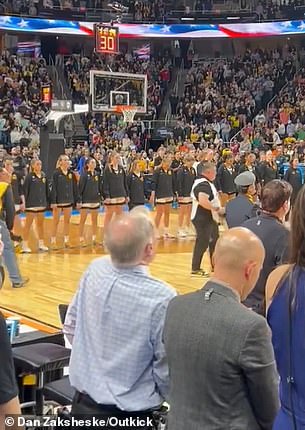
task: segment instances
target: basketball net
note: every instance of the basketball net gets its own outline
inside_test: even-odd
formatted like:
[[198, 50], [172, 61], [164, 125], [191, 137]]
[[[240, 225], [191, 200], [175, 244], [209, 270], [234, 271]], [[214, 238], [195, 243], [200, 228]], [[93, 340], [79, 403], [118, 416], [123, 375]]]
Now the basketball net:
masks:
[[137, 109], [135, 106], [123, 105], [117, 105], [116, 108], [116, 112], [123, 114], [123, 121], [128, 124], [133, 123], [136, 112], [137, 114]]

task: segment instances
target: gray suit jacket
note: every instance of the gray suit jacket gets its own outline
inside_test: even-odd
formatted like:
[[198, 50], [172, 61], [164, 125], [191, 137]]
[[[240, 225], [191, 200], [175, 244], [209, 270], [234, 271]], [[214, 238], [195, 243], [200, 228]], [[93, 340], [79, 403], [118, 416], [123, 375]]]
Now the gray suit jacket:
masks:
[[[164, 339], [170, 373], [170, 397], [169, 430], [270, 430], [279, 407], [278, 392], [278, 376], [276, 370], [270, 331], [265, 319], [242, 305], [232, 290], [220, 284], [208, 282], [202, 290], [175, 298], [169, 304], [164, 331]], [[205, 292], [210, 290], [208, 300], [205, 299]]]

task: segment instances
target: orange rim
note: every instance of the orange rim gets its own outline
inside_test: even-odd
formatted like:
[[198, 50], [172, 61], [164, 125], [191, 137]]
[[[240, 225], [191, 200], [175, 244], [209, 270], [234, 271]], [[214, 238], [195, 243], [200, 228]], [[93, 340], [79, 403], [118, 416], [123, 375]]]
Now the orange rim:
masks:
[[115, 111], [119, 113], [123, 113], [125, 111], [135, 111], [138, 109], [134, 106], [128, 105], [116, 105], [115, 107]]

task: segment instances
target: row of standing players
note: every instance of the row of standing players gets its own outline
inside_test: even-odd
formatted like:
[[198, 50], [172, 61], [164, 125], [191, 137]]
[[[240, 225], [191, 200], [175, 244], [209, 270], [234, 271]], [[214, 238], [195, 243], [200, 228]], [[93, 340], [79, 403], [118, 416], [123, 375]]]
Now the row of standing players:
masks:
[[[96, 173], [96, 161], [90, 157], [85, 164], [84, 172], [80, 175], [79, 180], [70, 168], [70, 159], [65, 155], [60, 156], [51, 181], [48, 180], [42, 169], [42, 162], [36, 158], [31, 161], [30, 172], [23, 178], [15, 173], [12, 160], [8, 158], [4, 162], [4, 167], [11, 175], [11, 182], [17, 213], [21, 210], [26, 212], [26, 218], [23, 230], [23, 253], [31, 252], [28, 243], [31, 226], [35, 220], [39, 241], [39, 251], [49, 251], [44, 241], [44, 213], [47, 208], [51, 208], [53, 213], [53, 222], [51, 230], [51, 249], [58, 248], [56, 238], [60, 215], [63, 214], [64, 226], [64, 246], [69, 247], [69, 232], [70, 220], [73, 206], [80, 210], [80, 221], [79, 230], [80, 244], [85, 246], [84, 227], [88, 214], [91, 214], [92, 228], [92, 243], [97, 244], [98, 226], [98, 211], [102, 202], [105, 208], [104, 229], [108, 225], [112, 217], [121, 213], [125, 204], [128, 203], [129, 209], [145, 203], [144, 182], [144, 177], [140, 170], [138, 161], [133, 162], [128, 175], [120, 164], [120, 156], [114, 152], [110, 156], [102, 177]], [[159, 205], [168, 216], [169, 224], [169, 209], [176, 193], [179, 197], [179, 200], [189, 208], [191, 203], [190, 192], [196, 174], [192, 166], [194, 159], [190, 156], [186, 156], [184, 167], [176, 174], [170, 169], [172, 157], [167, 156], [162, 162], [160, 168], [156, 169], [152, 179], [152, 190], [151, 201], [155, 198], [157, 209], [157, 219], [159, 212]], [[15, 222], [20, 224], [20, 219], [17, 215]], [[20, 225], [13, 228], [20, 230]], [[182, 209], [183, 214], [187, 212]]]
[[[84, 171], [80, 176], [79, 181], [70, 169], [70, 159], [65, 155], [60, 156], [50, 184], [42, 170], [40, 160], [32, 160], [30, 173], [26, 176], [24, 180], [14, 173], [12, 163], [9, 159], [5, 161], [6, 171], [11, 169], [12, 177], [12, 186], [17, 209], [26, 209], [26, 219], [23, 231], [23, 252], [31, 252], [28, 242], [31, 227], [35, 219], [39, 238], [39, 249], [46, 252], [48, 248], [44, 242], [44, 234], [43, 227], [45, 210], [50, 206], [53, 212], [53, 223], [51, 233], [51, 246], [54, 250], [57, 246], [56, 239], [58, 224], [62, 212], [64, 220], [64, 245], [69, 247], [69, 231], [70, 219], [73, 207], [80, 209], [80, 221], [79, 230], [80, 244], [85, 246], [84, 233], [84, 228], [87, 217], [90, 212], [92, 224], [92, 243], [97, 243], [98, 225], [98, 210], [103, 199], [105, 210], [104, 227], [107, 227], [113, 216], [121, 213], [125, 204], [132, 208], [145, 203], [144, 178], [138, 162], [134, 161], [128, 174], [121, 166], [119, 153], [113, 152], [110, 156], [102, 178], [96, 172], [96, 162], [92, 157], [86, 161]], [[165, 238], [173, 238], [169, 231], [170, 211], [175, 197], [179, 203], [178, 230], [178, 237], [185, 237], [192, 234], [191, 223], [191, 211], [192, 205], [191, 190], [196, 176], [200, 174], [200, 163], [194, 168], [195, 160], [191, 154], [186, 154], [182, 164], [174, 169], [172, 155], [166, 154], [152, 175], [150, 203], [156, 206], [155, 222], [158, 232], [163, 217]], [[249, 154], [244, 165], [240, 166], [234, 165], [234, 157], [230, 152], [223, 157], [223, 162], [219, 168], [216, 181], [223, 205], [236, 193], [234, 181], [234, 177], [242, 171], [247, 170], [253, 171], [259, 177], [258, 182], [267, 182], [278, 177], [278, 168], [267, 152], [267, 159], [255, 167], [255, 156]], [[201, 162], [210, 161], [213, 157], [213, 151], [207, 151], [206, 158]]]

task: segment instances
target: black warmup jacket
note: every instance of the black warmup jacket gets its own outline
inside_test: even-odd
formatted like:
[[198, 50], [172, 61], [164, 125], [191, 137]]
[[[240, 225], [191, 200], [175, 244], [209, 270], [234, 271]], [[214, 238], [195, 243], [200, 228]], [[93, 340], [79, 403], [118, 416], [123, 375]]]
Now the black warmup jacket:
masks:
[[189, 170], [186, 166], [182, 166], [177, 172], [177, 188], [178, 196], [181, 197], [190, 197], [191, 189], [192, 191], [193, 184], [196, 178], [196, 173], [195, 169], [191, 167]]
[[26, 208], [31, 208], [40, 207], [45, 208], [48, 206], [49, 188], [48, 182], [46, 176], [42, 171], [40, 179], [35, 173], [30, 173], [26, 176], [23, 187], [25, 199], [25, 204]]
[[175, 177], [174, 173], [170, 168], [167, 172], [162, 168], [156, 168], [153, 174], [151, 186], [152, 186], [152, 191], [155, 191], [155, 199], [173, 197], [176, 190]]
[[139, 176], [134, 173], [130, 173], [127, 177], [127, 181], [128, 193], [130, 199], [130, 203], [133, 204], [140, 205], [144, 205], [145, 200], [144, 187], [144, 178], [142, 174]]
[[103, 192], [103, 196], [105, 199], [110, 198], [114, 198], [127, 197], [128, 195], [127, 181], [125, 172], [123, 167], [119, 166], [117, 172], [114, 171], [112, 167], [108, 167], [104, 170], [102, 190]]
[[22, 195], [24, 195], [23, 184], [23, 176], [19, 173], [14, 171], [11, 177], [11, 185], [14, 199], [14, 203], [17, 205], [19, 205], [22, 203], [21, 198]]
[[78, 189], [77, 184], [76, 178], [73, 172], [70, 169], [65, 176], [64, 172], [59, 168], [54, 171], [52, 179], [51, 196], [51, 204], [64, 205], [71, 204], [69, 205], [75, 206], [79, 201]]
[[89, 172], [84, 172], [80, 177], [78, 186], [80, 199], [80, 202], [84, 204], [87, 203], [101, 203], [102, 190], [101, 183], [101, 177], [95, 171], [93, 174]]
[[223, 163], [219, 168], [217, 174], [215, 183], [216, 183], [217, 190], [227, 194], [232, 194], [236, 193], [236, 187], [234, 181], [236, 174], [234, 167], [232, 167], [232, 172], [228, 169], [226, 167]]

